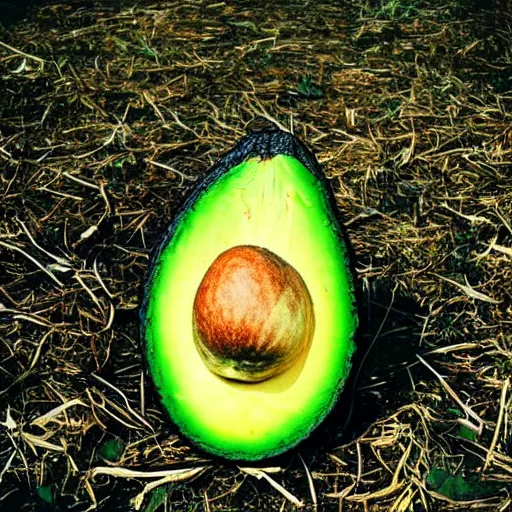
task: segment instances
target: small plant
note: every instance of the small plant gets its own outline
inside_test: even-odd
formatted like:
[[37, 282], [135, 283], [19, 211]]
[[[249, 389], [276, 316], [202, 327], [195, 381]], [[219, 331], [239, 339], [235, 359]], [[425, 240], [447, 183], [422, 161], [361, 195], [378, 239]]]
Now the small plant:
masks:
[[54, 501], [53, 498], [53, 493], [51, 485], [43, 485], [45, 486], [41, 486], [37, 487], [36, 491], [39, 497], [46, 503], [50, 505], [52, 505]]
[[377, 5], [373, 6], [370, 4], [375, 4], [375, 2], [368, 2], [364, 8], [369, 16], [384, 19], [399, 19], [411, 17], [418, 14], [417, 1], [415, 0], [378, 0]]
[[123, 442], [116, 438], [114, 439], [110, 439], [104, 442], [99, 449], [98, 454], [102, 459], [112, 462], [117, 462], [120, 458], [124, 450], [124, 446]]
[[490, 482], [483, 481], [480, 476], [472, 473], [456, 475], [445, 469], [435, 467], [431, 469], [426, 478], [426, 482], [429, 487], [436, 492], [454, 501], [466, 501], [480, 499], [496, 491], [496, 486]]
[[321, 88], [313, 82], [312, 78], [308, 77], [302, 77], [296, 90], [297, 90], [298, 94], [303, 97], [309, 99], [318, 99], [323, 98], [324, 94]]

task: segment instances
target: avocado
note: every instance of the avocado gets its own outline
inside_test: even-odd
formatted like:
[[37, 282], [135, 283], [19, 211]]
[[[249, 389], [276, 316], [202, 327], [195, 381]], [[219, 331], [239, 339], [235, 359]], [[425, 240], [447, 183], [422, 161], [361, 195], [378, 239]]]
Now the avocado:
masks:
[[307, 437], [332, 409], [349, 375], [358, 321], [354, 280], [345, 236], [336, 216], [336, 203], [315, 157], [293, 134], [276, 129], [247, 134], [210, 169], [203, 181], [196, 186], [152, 256], [141, 311], [141, 337], [149, 371], [164, 408], [185, 436], [207, 452], [232, 460], [257, 460], [283, 453]]

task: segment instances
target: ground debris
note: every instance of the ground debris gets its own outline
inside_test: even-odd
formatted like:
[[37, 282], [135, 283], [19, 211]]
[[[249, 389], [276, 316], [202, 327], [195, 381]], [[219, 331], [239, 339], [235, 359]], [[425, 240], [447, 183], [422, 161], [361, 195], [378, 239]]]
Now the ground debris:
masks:
[[[154, 510], [169, 503], [172, 510], [351, 510], [507, 510], [512, 505], [506, 491], [512, 483], [512, 119], [512, 7], [506, 2], [355, 0], [349, 3], [292, 1], [279, 8], [256, 2], [110, 2], [67, 0], [35, 4], [28, 19], [0, 28], [0, 399], [0, 509], [39, 509], [55, 505], [60, 510]], [[163, 413], [146, 379], [139, 343], [137, 311], [150, 253], [196, 180], [252, 126], [256, 117], [295, 133], [315, 151], [332, 184], [355, 252], [365, 318], [360, 353], [370, 346], [354, 388], [314, 436], [295, 451], [249, 469], [210, 460], [184, 440]], [[354, 412], [343, 433], [347, 410]]]

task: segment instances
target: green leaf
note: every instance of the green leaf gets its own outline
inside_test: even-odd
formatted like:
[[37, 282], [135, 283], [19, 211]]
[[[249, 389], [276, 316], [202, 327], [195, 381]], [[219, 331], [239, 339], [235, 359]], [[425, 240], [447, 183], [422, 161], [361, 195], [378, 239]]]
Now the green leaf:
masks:
[[231, 21], [227, 23], [227, 24], [234, 27], [246, 28], [250, 30], [251, 32], [255, 33], [259, 33], [257, 26], [251, 21]]
[[480, 493], [480, 486], [476, 483], [460, 475], [455, 476], [451, 475], [445, 480], [438, 490], [439, 493], [453, 500], [469, 500], [476, 499]]
[[167, 492], [166, 487], [159, 487], [152, 492], [150, 500], [146, 507], [145, 507], [143, 512], [156, 512], [164, 503], [166, 498]]
[[313, 83], [312, 79], [303, 77], [300, 82], [297, 88], [297, 91], [300, 95], [310, 99], [318, 99], [324, 96], [322, 89]]
[[450, 474], [444, 469], [433, 467], [426, 477], [426, 483], [431, 487], [435, 489], [439, 488]]
[[120, 158], [113, 163], [114, 167], [118, 169], [122, 169], [124, 164], [125, 158]]
[[433, 467], [426, 477], [426, 482], [429, 488], [450, 499], [456, 501], [468, 501], [483, 498], [498, 490], [497, 486], [493, 483], [482, 481], [479, 475], [472, 474], [462, 475], [463, 474], [453, 475], [448, 471], [443, 469]]
[[51, 484], [46, 486], [41, 486], [37, 487], [36, 491], [39, 497], [44, 501], [49, 504], [53, 504], [53, 496]]
[[124, 450], [124, 444], [121, 440], [117, 439], [109, 439], [103, 443], [99, 449], [98, 453], [100, 457], [106, 460], [113, 462], [117, 462], [120, 458]]
[[472, 441], [476, 441], [477, 439], [477, 433], [473, 430], [469, 428], [464, 425], [460, 425], [458, 436]]

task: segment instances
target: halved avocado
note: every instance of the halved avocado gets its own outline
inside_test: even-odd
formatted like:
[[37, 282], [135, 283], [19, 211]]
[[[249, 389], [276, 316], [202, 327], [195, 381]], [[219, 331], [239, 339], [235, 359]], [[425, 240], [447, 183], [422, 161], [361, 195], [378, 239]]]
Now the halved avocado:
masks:
[[[229, 459], [256, 460], [276, 455], [290, 449], [309, 435], [332, 409], [347, 379], [355, 346], [354, 337], [358, 322], [353, 277], [344, 236], [336, 217], [334, 199], [315, 158], [297, 138], [278, 129], [248, 135], [214, 165], [202, 183], [198, 185], [170, 227], [166, 236], [153, 257], [141, 312], [143, 341], [150, 374], [161, 397], [162, 403], [172, 419], [186, 436], [206, 451]], [[194, 332], [194, 305], [198, 291], [212, 266], [219, 256], [239, 247], [250, 247], [258, 255], [275, 254], [276, 268], [289, 267], [305, 284], [313, 308], [314, 328], [306, 347], [281, 373], [257, 382], [245, 382], [222, 377], [210, 370], [198, 348]]]

